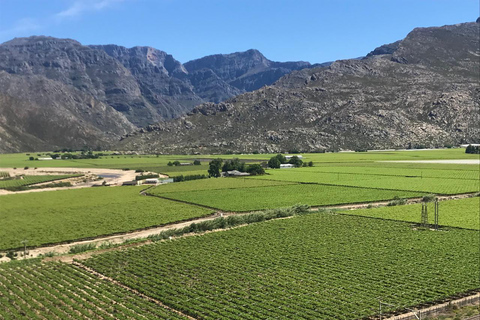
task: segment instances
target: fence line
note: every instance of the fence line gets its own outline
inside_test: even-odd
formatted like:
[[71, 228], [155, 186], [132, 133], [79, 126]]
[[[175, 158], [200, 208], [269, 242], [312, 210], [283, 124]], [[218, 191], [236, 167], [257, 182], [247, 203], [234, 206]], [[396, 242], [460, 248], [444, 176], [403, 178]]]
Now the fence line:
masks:
[[[419, 310], [423, 320], [427, 316], [432, 316], [444, 312], [450, 308], [454, 305], [460, 307], [473, 304], [480, 304], [480, 293], [476, 293], [476, 294], [463, 298], [451, 301], [423, 309]], [[404, 314], [395, 316], [385, 319], [386, 320], [412, 320], [417, 318], [413, 312], [409, 312]]]

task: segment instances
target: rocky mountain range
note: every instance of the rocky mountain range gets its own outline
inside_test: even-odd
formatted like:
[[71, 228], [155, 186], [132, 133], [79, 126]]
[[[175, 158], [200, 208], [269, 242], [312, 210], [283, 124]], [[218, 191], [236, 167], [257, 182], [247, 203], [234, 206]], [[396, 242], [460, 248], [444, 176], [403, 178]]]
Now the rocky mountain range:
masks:
[[[203, 103], [186, 115], [172, 121], [164, 121], [124, 136], [118, 148], [164, 153], [199, 153], [313, 151], [348, 149], [439, 147], [451, 144], [480, 142], [479, 108], [480, 102], [480, 72], [479, 23], [475, 22], [428, 28], [416, 28], [403, 40], [377, 48], [363, 59], [337, 61], [328, 66], [320, 66], [294, 71], [284, 76], [272, 85], [236, 96], [220, 103]], [[216, 75], [233, 85], [241, 83], [245, 89], [255, 87], [247, 74], [231, 81], [232, 72], [221, 73]], [[227, 57], [216, 58], [212, 56], [205, 60], [211, 65]], [[197, 70], [197, 62], [185, 63], [186, 69]], [[259, 66], [268, 65], [257, 59]]]
[[196, 105], [206, 102], [220, 102], [233, 96], [271, 84], [282, 76], [294, 70], [311, 66], [305, 62], [293, 62], [281, 63], [268, 60], [260, 52], [253, 50], [225, 55], [214, 55], [182, 64], [167, 53], [150, 47], [127, 48], [115, 45], [85, 46], [74, 40], [39, 36], [16, 38], [0, 45], [0, 152], [29, 151], [64, 147], [79, 148], [83, 146], [98, 147], [110, 146], [123, 135], [136, 129], [166, 119], [173, 119], [193, 109]]

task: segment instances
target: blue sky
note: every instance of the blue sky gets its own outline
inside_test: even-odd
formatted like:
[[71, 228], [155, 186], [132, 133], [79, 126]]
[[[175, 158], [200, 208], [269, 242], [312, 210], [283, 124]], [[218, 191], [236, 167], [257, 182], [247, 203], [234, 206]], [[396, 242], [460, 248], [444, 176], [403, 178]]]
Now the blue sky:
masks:
[[254, 48], [260, 50], [267, 58], [277, 61], [308, 61], [314, 63], [362, 56], [380, 45], [402, 39], [415, 27], [439, 26], [476, 20], [479, 15], [479, 4], [478, 0], [283, 0], [0, 0], [0, 43], [14, 38], [35, 35], [46, 35], [77, 40], [84, 44], [116, 44], [130, 47], [138, 45], [151, 46], [169, 53], [182, 62], [212, 54], [242, 51]]

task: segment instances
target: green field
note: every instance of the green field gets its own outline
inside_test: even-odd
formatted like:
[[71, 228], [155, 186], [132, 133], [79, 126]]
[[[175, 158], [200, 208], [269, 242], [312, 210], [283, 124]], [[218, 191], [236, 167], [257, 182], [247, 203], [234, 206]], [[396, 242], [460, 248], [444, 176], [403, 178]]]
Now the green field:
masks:
[[[480, 230], [480, 197], [476, 197], [466, 199], [443, 201], [439, 202], [439, 225]], [[366, 209], [345, 211], [348, 214], [372, 217], [406, 221], [420, 223], [421, 219], [421, 204]], [[434, 203], [428, 203], [429, 223], [434, 224]]]
[[29, 265], [11, 266], [0, 266], [0, 319], [141, 319], [188, 319], [179, 315], [105, 280], [101, 280], [94, 276], [80, 269], [70, 265], [57, 263], [34, 263]]
[[455, 194], [475, 192], [480, 192], [479, 174], [478, 166], [467, 165], [463, 165], [462, 170], [454, 169], [437, 169], [433, 163], [430, 169], [391, 167], [386, 166], [384, 163], [377, 163], [375, 167], [364, 167], [354, 163], [347, 166], [321, 166], [310, 168], [284, 169], [272, 169], [267, 171], [267, 175], [256, 177], [254, 179], [262, 179], [280, 181], [300, 182], [347, 186], [366, 187], [379, 189], [402, 190], [431, 193], [440, 194]]
[[[0, 168], [6, 168], [31, 166], [42, 167], [67, 167], [90, 168], [110, 168], [114, 169], [123, 168], [137, 169], [148, 168], [158, 168], [152, 171], [168, 171], [167, 162], [178, 160], [182, 162], [192, 161], [199, 158], [204, 162], [208, 162], [209, 159], [220, 158], [226, 159], [237, 158], [254, 162], [258, 162], [268, 160], [273, 154], [219, 155], [158, 155], [129, 155], [107, 156], [96, 159], [60, 160], [44, 161], [28, 161], [29, 155], [21, 153], [16, 154], [0, 154]], [[466, 154], [463, 148], [456, 149], [443, 149], [422, 151], [389, 151], [358, 153], [331, 153], [303, 154], [303, 161], [313, 161], [315, 165], [326, 164], [351, 163], [355, 162], [368, 164], [377, 161], [404, 160], [457, 159], [478, 159], [478, 155]]]
[[79, 175], [36, 175], [30, 176], [26, 175], [23, 179], [0, 180], [0, 189], [32, 185], [34, 184], [53, 181], [58, 180], [65, 179], [78, 176]]
[[[392, 199], [396, 197], [405, 198], [418, 197], [425, 194], [417, 192], [382, 190], [378, 190], [361, 188], [343, 187], [309, 184], [295, 184], [291, 185], [270, 186], [213, 190], [184, 191], [160, 193], [162, 197], [189, 202], [228, 211], [247, 211], [276, 208], [289, 206], [300, 203], [312, 206], [324, 206], [338, 204], [346, 204], [362, 202], [366, 202]], [[155, 190], [160, 190], [160, 186]], [[231, 178], [222, 178], [226, 180]]]
[[156, 195], [162, 195], [167, 193], [176, 192], [198, 191], [203, 190], [233, 189], [244, 188], [260, 187], [282, 185], [291, 185], [296, 183], [292, 183], [280, 181], [272, 181], [237, 177], [239, 178], [215, 178], [195, 180], [178, 183], [172, 183], [164, 185], [161, 185], [153, 189], [149, 189], [148, 193]]
[[205, 319], [359, 319], [378, 314], [378, 300], [394, 305], [383, 309], [404, 311], [404, 308], [445, 298], [480, 287], [478, 275], [478, 231], [455, 229], [445, 232], [415, 230], [407, 223], [344, 215], [314, 214], [254, 224], [240, 228], [170, 241], [94, 256], [83, 263], [96, 270], [194, 317]]
[[138, 195], [142, 188], [134, 187], [113, 187], [111, 188], [95, 188], [41, 192], [0, 196], [1, 203], [0, 208], [1, 226], [0, 231], [0, 249], [16, 248], [21, 246], [20, 241], [27, 239], [29, 246], [35, 246], [128, 231], [185, 220], [210, 214], [210, 210], [158, 198]]

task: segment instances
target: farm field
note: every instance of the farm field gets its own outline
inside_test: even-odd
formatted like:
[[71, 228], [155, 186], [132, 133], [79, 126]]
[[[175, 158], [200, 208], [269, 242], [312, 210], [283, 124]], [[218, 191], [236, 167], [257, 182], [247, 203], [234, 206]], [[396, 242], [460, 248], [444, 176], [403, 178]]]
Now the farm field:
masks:
[[[41, 161], [28, 161], [29, 155], [21, 153], [15, 154], [0, 154], [0, 167], [22, 167], [35, 165], [37, 167], [67, 167], [90, 168], [106, 168], [117, 169], [121, 168], [138, 169], [157, 168], [158, 171], [173, 172], [178, 172], [167, 165], [168, 162], [177, 160], [187, 162], [195, 159], [199, 159], [206, 163], [211, 159], [217, 158], [230, 159], [234, 157], [254, 162], [266, 161], [275, 154], [216, 155], [158, 155], [125, 155], [107, 156], [96, 159], [81, 159]], [[462, 159], [479, 159], [475, 155], [467, 154], [463, 148], [456, 149], [421, 150], [403, 151], [384, 151], [359, 153], [355, 152], [349, 153], [321, 153], [303, 154], [305, 161], [313, 161], [316, 165], [321, 163], [326, 164], [351, 163], [355, 162], [362, 163], [372, 163], [376, 161], [399, 160]], [[411, 164], [388, 163], [389, 166], [402, 165], [413, 165]], [[413, 164], [416, 165], [429, 165], [425, 164]], [[190, 166], [180, 168], [191, 168]]]
[[134, 187], [113, 187], [109, 188], [95, 188], [42, 192], [8, 195], [1, 196], [0, 215], [1, 219], [0, 238], [0, 249], [16, 248], [21, 246], [20, 241], [27, 239], [29, 246], [36, 246], [129, 231], [154, 226], [205, 216], [211, 213], [211, 210], [158, 198], [139, 195], [142, 188]]
[[207, 190], [232, 189], [259, 187], [283, 185], [291, 185], [296, 183], [255, 179], [237, 177], [239, 178], [214, 178], [195, 180], [179, 183], [172, 183], [158, 186], [153, 189], [149, 189], [148, 193], [156, 195], [162, 195], [166, 193]]
[[[466, 199], [442, 201], [439, 204], [439, 225], [444, 226], [456, 227], [480, 230], [480, 197], [475, 197]], [[376, 208], [345, 211], [346, 214], [372, 217], [420, 223], [421, 217], [421, 204], [413, 204], [411, 205], [397, 206]], [[429, 223], [434, 224], [434, 203], [428, 203]]]
[[26, 175], [28, 176], [24, 176], [24, 179], [1, 180], [0, 181], [0, 189], [10, 188], [11, 187], [15, 187], [26, 186], [39, 183], [47, 182], [64, 179], [79, 176], [77, 175], [42, 175], [44, 176], [38, 175], [30, 176]]
[[254, 179], [262, 179], [282, 181], [313, 183], [335, 185], [365, 187], [379, 189], [403, 190], [441, 194], [456, 194], [474, 192], [480, 191], [479, 175], [478, 166], [463, 165], [463, 170], [454, 170], [424, 169], [412, 168], [408, 169], [383, 167], [383, 164], [378, 164], [374, 167], [357, 167], [355, 163], [350, 166], [336, 166], [288, 169], [271, 169], [267, 171], [268, 175], [256, 177]]
[[121, 287], [100, 279], [78, 268], [62, 263], [33, 263], [28, 265], [12, 266], [0, 266], [0, 273], [0, 319], [134, 319], [188, 319], [134, 294]]
[[[404, 198], [419, 197], [426, 194], [418, 192], [382, 190], [309, 184], [294, 184], [290, 185], [269, 186], [231, 189], [167, 192], [161, 193], [161, 197], [189, 202], [228, 211], [247, 211], [276, 208], [289, 206], [300, 203], [312, 206], [324, 206], [338, 204], [344, 204], [385, 200], [389, 200], [397, 197]], [[238, 180], [235, 178], [223, 178], [223, 180]], [[164, 186], [159, 186], [154, 192], [161, 189]], [[191, 182], [183, 182], [186, 185]], [[237, 183], [240, 186], [242, 182]]]
[[183, 238], [95, 256], [82, 263], [170, 306], [194, 317], [204, 319], [359, 319], [378, 314], [378, 299], [393, 305], [384, 309], [403, 311], [405, 307], [412, 307], [421, 303], [432, 302], [480, 287], [478, 275], [478, 231], [457, 229], [441, 232], [415, 230], [409, 223], [342, 215], [317, 213], [292, 218], [259, 223], [222, 232], [209, 233], [201, 236]]

